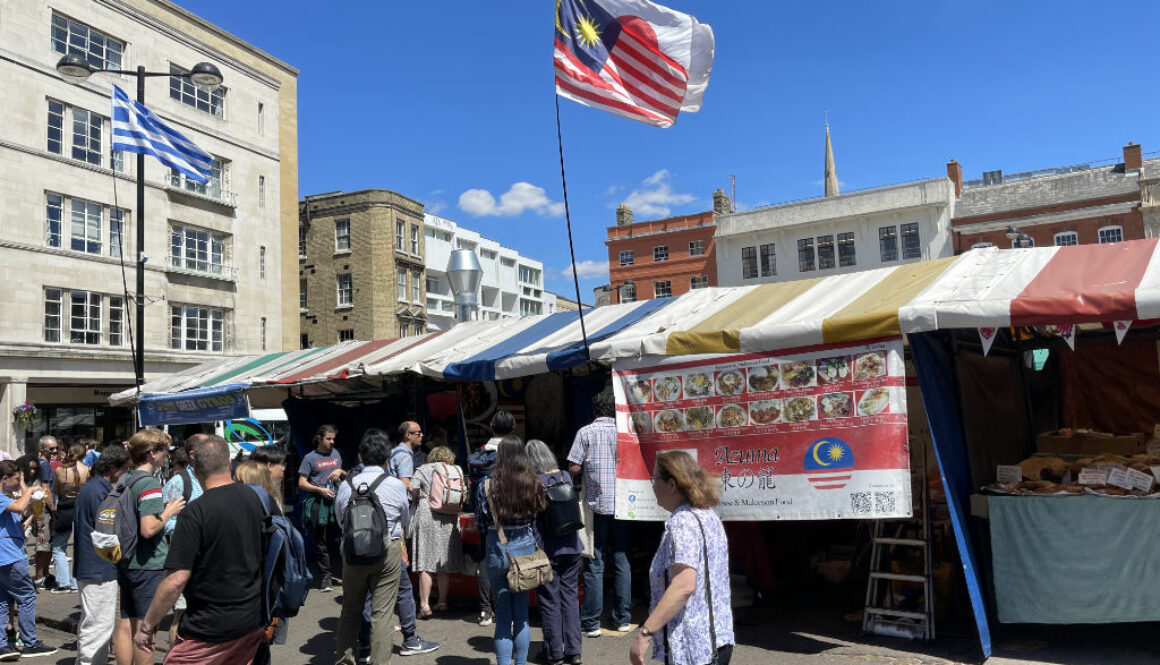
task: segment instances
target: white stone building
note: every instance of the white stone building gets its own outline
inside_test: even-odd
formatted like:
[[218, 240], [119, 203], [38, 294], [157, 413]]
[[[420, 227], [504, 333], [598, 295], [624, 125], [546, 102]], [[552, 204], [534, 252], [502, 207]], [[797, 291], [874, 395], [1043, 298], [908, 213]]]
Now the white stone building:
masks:
[[465, 248], [475, 251], [483, 272], [480, 290], [478, 294], [480, 320], [493, 320], [517, 316], [554, 313], [556, 304], [556, 296], [543, 288], [543, 263], [525, 256], [450, 220], [427, 213], [424, 217], [426, 252], [425, 259], [427, 322], [430, 330], [447, 329], [455, 324], [454, 296], [447, 278], [446, 270], [452, 250]]
[[828, 196], [718, 216], [715, 236], [718, 285], [729, 286], [807, 279], [945, 257], [954, 254], [949, 222], [954, 215], [955, 193], [952, 181], [946, 177]]
[[[52, 2], [0, 2], [0, 87], [5, 93], [5, 121], [0, 124], [0, 187], [5, 205], [0, 208], [0, 271], [5, 287], [0, 294], [0, 449], [18, 453], [40, 433], [93, 437], [103, 441], [122, 439], [134, 430], [131, 411], [107, 406], [107, 396], [135, 383], [131, 349], [135, 336], [136, 156], [112, 153], [110, 125], [111, 85], [136, 95], [136, 77], [97, 72], [82, 84], [68, 83], [54, 69], [64, 52], [80, 53], [96, 68], [182, 73], [203, 60], [214, 64], [223, 72], [223, 88], [211, 93], [195, 87], [188, 79], [164, 76], [146, 79], [146, 104], [165, 121], [216, 157], [213, 178], [205, 187], [176, 175], [151, 156], [145, 159], [145, 369], [146, 381], [224, 355], [298, 347], [296, 292], [297, 164], [296, 70], [165, 0], [59, 0]], [[38, 418], [30, 432], [14, 426], [12, 410], [27, 400], [38, 406]]]

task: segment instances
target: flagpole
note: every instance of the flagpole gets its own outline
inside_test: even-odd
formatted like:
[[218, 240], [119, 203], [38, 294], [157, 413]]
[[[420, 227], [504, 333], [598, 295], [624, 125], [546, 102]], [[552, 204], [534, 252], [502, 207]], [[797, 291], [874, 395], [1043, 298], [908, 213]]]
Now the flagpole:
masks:
[[562, 185], [569, 247], [574, 285], [577, 301], [580, 324], [586, 360], [591, 363], [591, 355], [584, 320], [583, 305], [578, 282], [578, 274], [575, 257], [568, 199], [562, 142], [559, 100], [559, 95], [555, 94], [556, 123]]

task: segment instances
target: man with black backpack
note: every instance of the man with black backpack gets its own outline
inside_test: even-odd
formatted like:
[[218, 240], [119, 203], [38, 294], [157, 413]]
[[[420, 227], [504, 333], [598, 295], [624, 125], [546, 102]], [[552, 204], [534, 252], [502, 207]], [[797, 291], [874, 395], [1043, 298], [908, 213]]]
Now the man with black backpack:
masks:
[[184, 510], [174, 532], [172, 545], [165, 561], [166, 574], [134, 636], [138, 651], [151, 652], [158, 625], [182, 592], [187, 596], [188, 608], [179, 625], [177, 642], [170, 648], [165, 660], [168, 665], [203, 665], [210, 663], [251, 664], [264, 637], [262, 573], [268, 527], [266, 511], [257, 492], [231, 479], [229, 446], [221, 436], [207, 435], [195, 444], [192, 459], [194, 470], [205, 490], [201, 497]]
[[[409, 498], [404, 483], [384, 471], [391, 452], [390, 440], [379, 430], [370, 430], [363, 436], [359, 446], [359, 455], [365, 467], [357, 475], [351, 474], [337, 489], [335, 501], [335, 514], [342, 531], [341, 546], [344, 567], [343, 600], [336, 640], [336, 664], [355, 665], [355, 651], [364, 603], [368, 592], [371, 596], [371, 662], [384, 665], [390, 661], [393, 645], [392, 609], [396, 600], [402, 573], [402, 538], [409, 520]], [[437, 646], [411, 635], [404, 642], [404, 654], [411, 639], [420, 647], [432, 646], [416, 653], [434, 650]]]

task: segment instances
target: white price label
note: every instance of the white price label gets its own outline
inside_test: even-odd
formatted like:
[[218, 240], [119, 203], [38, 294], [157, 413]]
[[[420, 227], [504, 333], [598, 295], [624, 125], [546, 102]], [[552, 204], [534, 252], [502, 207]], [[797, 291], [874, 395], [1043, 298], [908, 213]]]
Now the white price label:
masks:
[[1132, 489], [1133, 483], [1129, 476], [1127, 469], [1112, 469], [1108, 471], [1107, 484], [1126, 489]]
[[1088, 467], [1081, 470], [1077, 482], [1081, 485], [1108, 485], [1108, 471], [1096, 469]]
[[1022, 468], [1017, 465], [997, 465], [996, 481], [1000, 483], [1013, 484], [1019, 484], [1022, 480]]
[[1151, 489], [1153, 481], [1152, 475], [1133, 469], [1128, 469], [1128, 476], [1132, 483], [1132, 489], [1135, 489], [1147, 492]]

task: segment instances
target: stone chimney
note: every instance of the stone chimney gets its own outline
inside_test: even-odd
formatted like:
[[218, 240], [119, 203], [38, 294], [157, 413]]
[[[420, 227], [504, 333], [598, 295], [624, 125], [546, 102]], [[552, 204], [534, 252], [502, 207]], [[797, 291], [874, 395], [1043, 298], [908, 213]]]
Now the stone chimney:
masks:
[[1142, 168], [1142, 149], [1140, 145], [1129, 141], [1129, 144], [1123, 147], [1123, 161], [1125, 171], [1138, 170]]
[[633, 214], [628, 205], [622, 203], [618, 207], [616, 213], [617, 226], [626, 225], [631, 225], [633, 222]]
[[956, 160], [952, 159], [946, 164], [947, 175], [954, 185], [955, 196], [959, 197], [963, 188], [962, 166]]
[[721, 189], [717, 189], [713, 195], [713, 209], [716, 214], [727, 214], [732, 212], [732, 206], [729, 196]]

